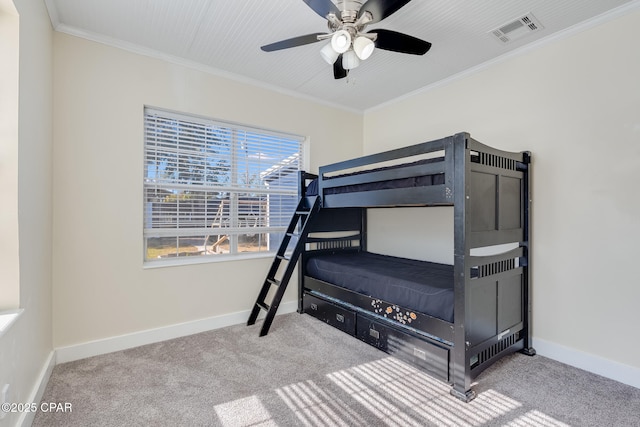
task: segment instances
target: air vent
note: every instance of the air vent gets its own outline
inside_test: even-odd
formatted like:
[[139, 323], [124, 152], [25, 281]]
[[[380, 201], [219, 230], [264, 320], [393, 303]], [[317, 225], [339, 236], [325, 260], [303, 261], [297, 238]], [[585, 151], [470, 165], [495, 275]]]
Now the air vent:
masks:
[[489, 32], [494, 37], [502, 43], [508, 43], [523, 37], [530, 33], [540, 31], [543, 27], [539, 21], [534, 17], [532, 13], [529, 13], [521, 17], [506, 23], [495, 29]]

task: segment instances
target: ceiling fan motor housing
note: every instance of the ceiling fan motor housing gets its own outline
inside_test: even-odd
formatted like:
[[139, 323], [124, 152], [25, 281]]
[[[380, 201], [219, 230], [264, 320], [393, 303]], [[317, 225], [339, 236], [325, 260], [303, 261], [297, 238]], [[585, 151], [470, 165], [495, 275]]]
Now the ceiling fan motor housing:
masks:
[[338, 9], [342, 11], [350, 11], [355, 13], [356, 15], [359, 10], [364, 2], [359, 0], [338, 0], [336, 4]]
[[332, 13], [327, 16], [328, 26], [331, 32], [342, 29], [350, 32], [353, 38], [357, 32], [362, 31], [366, 25], [366, 22], [358, 22], [358, 13], [362, 5], [362, 1], [340, 1], [336, 4], [340, 11], [340, 18], [337, 17]]
[[357, 10], [343, 10], [341, 13], [341, 17], [343, 22], [346, 23], [353, 23], [356, 21], [357, 15]]

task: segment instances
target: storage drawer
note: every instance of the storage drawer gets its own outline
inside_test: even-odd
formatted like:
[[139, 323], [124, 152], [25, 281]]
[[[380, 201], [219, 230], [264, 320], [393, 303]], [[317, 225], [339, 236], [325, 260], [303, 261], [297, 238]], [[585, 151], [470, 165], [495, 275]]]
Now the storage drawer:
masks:
[[305, 294], [303, 300], [303, 306], [304, 312], [309, 314], [327, 323], [332, 326], [350, 334], [351, 335], [355, 335], [356, 322], [356, 313], [324, 300], [310, 295]]
[[398, 358], [409, 362], [424, 369], [434, 376], [445, 381], [449, 382], [449, 350], [416, 337], [408, 333], [379, 322], [362, 315], [357, 314], [357, 329], [356, 334], [359, 339], [388, 353]]

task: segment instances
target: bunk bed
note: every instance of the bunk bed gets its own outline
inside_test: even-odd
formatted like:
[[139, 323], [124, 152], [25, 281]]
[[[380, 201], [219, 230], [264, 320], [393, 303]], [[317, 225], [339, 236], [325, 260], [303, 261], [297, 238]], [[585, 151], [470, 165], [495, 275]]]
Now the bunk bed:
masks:
[[[315, 317], [388, 353], [417, 365], [435, 377], [452, 385], [451, 394], [467, 402], [476, 396], [470, 384], [477, 375], [504, 355], [519, 351], [533, 356], [530, 331], [530, 187], [531, 157], [529, 152], [505, 152], [480, 143], [465, 132], [448, 137], [320, 167], [318, 175], [301, 172], [301, 206], [318, 206], [309, 217], [293, 260], [300, 258], [298, 311]], [[367, 252], [367, 208], [407, 206], [453, 206], [454, 243], [453, 266]]]

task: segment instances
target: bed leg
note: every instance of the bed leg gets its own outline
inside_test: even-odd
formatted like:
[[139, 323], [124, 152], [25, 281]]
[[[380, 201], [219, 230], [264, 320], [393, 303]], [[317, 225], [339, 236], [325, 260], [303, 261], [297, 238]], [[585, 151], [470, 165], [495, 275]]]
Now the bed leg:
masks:
[[464, 392], [459, 391], [454, 388], [450, 389], [450, 394], [460, 400], [466, 403], [467, 403], [473, 400], [477, 395], [475, 391], [470, 389]]
[[528, 356], [535, 356], [536, 354], [536, 350], [532, 347], [526, 347], [519, 351], [522, 353]]

